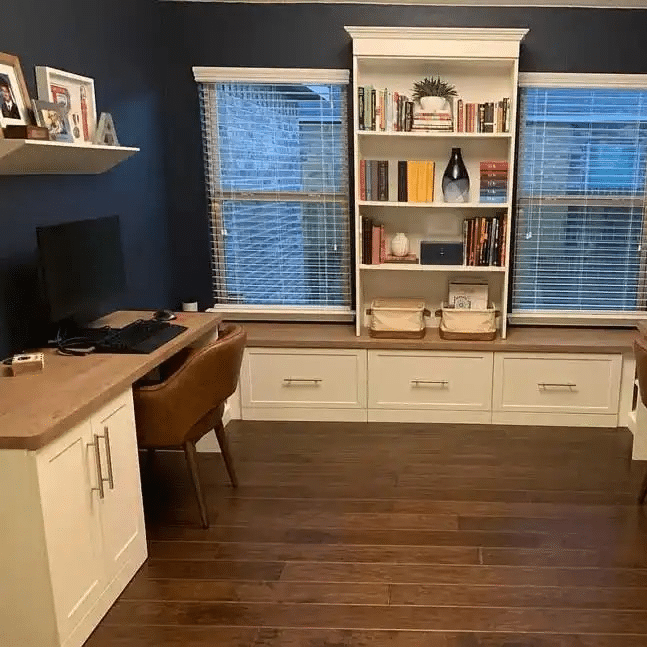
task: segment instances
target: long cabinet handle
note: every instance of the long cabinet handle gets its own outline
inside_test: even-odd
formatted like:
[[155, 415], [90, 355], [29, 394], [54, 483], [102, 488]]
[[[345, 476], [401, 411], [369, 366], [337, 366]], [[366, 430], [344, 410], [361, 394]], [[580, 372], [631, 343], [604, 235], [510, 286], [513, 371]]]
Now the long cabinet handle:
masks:
[[573, 389], [578, 385], [575, 383], [570, 382], [558, 383], [548, 383], [542, 382], [537, 384], [540, 390], [550, 388], [564, 388]]
[[440, 386], [444, 388], [450, 383], [446, 380], [425, 380], [415, 379], [411, 381], [411, 385], [415, 387], [422, 386]]
[[103, 437], [105, 442], [108, 477], [107, 481], [111, 490], [115, 489], [114, 488], [114, 484], [113, 467], [111, 453], [111, 447], [110, 443], [109, 430], [107, 426], [104, 426], [104, 435]]
[[290, 386], [294, 384], [301, 385], [318, 386], [323, 380], [320, 378], [285, 378], [282, 383], [286, 386]]
[[99, 445], [99, 434], [93, 434], [94, 442], [88, 443], [87, 447], [94, 447], [94, 452], [97, 477], [97, 487], [91, 488], [91, 491], [98, 491], [100, 500], [105, 498], [104, 482], [101, 465], [101, 457]]

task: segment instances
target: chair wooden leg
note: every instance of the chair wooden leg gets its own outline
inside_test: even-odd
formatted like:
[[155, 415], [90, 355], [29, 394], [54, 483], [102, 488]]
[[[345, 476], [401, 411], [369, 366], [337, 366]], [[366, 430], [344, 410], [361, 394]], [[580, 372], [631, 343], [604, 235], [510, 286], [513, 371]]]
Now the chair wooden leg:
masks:
[[638, 502], [641, 506], [644, 502], [647, 495], [647, 473], [646, 473], [643, 479], [641, 486], [640, 494], [639, 497]]
[[198, 504], [203, 528], [208, 529], [209, 523], [206, 504], [204, 498], [199, 478], [197, 457], [197, 453], [194, 442], [186, 441], [183, 445], [184, 451]]
[[235, 489], [238, 485], [238, 480], [235, 471], [233, 461], [230, 450], [226, 432], [222, 424], [221, 423], [216, 425], [214, 429], [221, 451], [222, 455], [231, 483]]

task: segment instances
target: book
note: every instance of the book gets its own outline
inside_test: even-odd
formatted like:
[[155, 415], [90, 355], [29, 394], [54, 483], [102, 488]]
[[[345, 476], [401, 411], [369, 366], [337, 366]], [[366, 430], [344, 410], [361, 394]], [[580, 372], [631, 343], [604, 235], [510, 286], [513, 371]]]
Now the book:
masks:
[[419, 261], [418, 256], [412, 253], [409, 253], [404, 256], [395, 256], [392, 254], [386, 254], [384, 263], [401, 263], [405, 264], [418, 263]]
[[479, 282], [449, 282], [448, 305], [458, 309], [487, 309], [489, 301], [489, 288], [487, 283]]
[[377, 201], [389, 201], [388, 171], [388, 160], [381, 160], [377, 162]]
[[378, 169], [377, 160], [371, 160], [370, 164], [371, 168], [371, 184], [370, 201], [377, 201], [378, 189]]
[[380, 237], [381, 235], [381, 230], [380, 225], [374, 223], [372, 224], [371, 247], [371, 264], [379, 264], [381, 243]]
[[364, 115], [365, 111], [364, 104], [364, 87], [359, 85], [358, 90], [358, 130], [365, 130], [364, 121]]
[[359, 194], [360, 200], [366, 200], [366, 160], [359, 160]]
[[407, 202], [407, 162], [400, 160], [398, 163], [398, 201], [403, 202]]

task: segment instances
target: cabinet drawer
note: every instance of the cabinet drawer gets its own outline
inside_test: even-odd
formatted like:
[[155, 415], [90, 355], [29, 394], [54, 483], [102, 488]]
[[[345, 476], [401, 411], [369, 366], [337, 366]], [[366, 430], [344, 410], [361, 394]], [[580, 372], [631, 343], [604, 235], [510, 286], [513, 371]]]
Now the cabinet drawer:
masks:
[[510, 411], [617, 414], [622, 360], [621, 355], [599, 355], [565, 354], [554, 355], [498, 353], [495, 360], [494, 411]]
[[366, 403], [366, 351], [362, 350], [270, 349], [252, 349], [246, 349], [241, 375], [242, 407], [296, 407], [363, 408]]
[[491, 405], [493, 354], [489, 353], [455, 352], [427, 352], [369, 351], [369, 387], [368, 392], [369, 408], [396, 408], [482, 410], [489, 410]]

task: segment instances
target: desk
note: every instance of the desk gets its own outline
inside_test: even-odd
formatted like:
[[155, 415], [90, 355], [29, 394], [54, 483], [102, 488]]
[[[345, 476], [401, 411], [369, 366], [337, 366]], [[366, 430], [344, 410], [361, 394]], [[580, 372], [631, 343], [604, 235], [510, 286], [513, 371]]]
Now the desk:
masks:
[[[149, 355], [115, 355], [61, 356], [47, 349], [44, 372], [13, 377], [0, 375], [0, 574], [0, 599], [11, 604], [0, 604], [0, 624], [3, 644], [12, 647], [80, 647], [147, 557], [131, 384], [179, 350], [210, 334], [220, 321], [217, 315], [205, 313], [179, 313], [177, 323], [188, 327], [186, 331]], [[133, 311], [115, 313], [101, 322], [118, 327], [137, 318], [148, 318], [151, 314]]]

